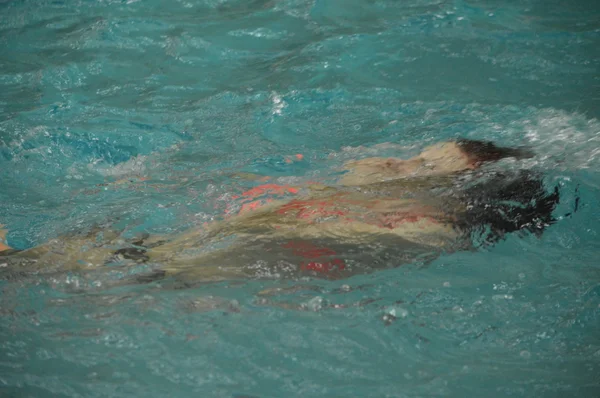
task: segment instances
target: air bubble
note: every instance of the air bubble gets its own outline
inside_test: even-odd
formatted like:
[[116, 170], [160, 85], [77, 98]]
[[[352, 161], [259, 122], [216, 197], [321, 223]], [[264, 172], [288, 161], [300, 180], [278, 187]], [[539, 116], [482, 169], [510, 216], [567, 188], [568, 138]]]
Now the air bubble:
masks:
[[513, 298], [513, 296], [511, 295], [495, 295], [491, 297], [493, 298], [492, 299], [496, 301], [503, 300], [512, 300]]

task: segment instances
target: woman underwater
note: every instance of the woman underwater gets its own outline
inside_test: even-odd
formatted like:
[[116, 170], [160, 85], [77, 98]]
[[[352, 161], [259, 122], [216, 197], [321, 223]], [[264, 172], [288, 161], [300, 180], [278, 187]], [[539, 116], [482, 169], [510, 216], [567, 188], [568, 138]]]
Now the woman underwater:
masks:
[[[70, 236], [54, 239], [45, 244], [23, 251], [15, 251], [5, 246], [0, 261], [8, 274], [44, 270], [82, 270], [119, 262], [159, 264], [159, 270], [146, 280], [172, 276], [195, 281], [214, 281], [237, 278], [314, 276], [339, 278], [380, 268], [393, 267], [418, 260], [426, 261], [446, 252], [474, 248], [476, 239], [491, 244], [508, 233], [521, 230], [540, 234], [553, 221], [552, 212], [558, 202], [558, 191], [546, 192], [540, 176], [530, 171], [495, 172], [483, 166], [507, 158], [525, 158], [533, 156], [528, 150], [499, 147], [489, 142], [460, 139], [427, 147], [418, 156], [405, 160], [394, 158], [368, 158], [346, 163], [345, 173], [338, 184], [329, 186], [315, 184], [299, 187], [268, 184], [255, 188], [243, 194], [254, 201], [246, 203], [239, 213], [202, 228], [174, 236], [152, 236], [125, 244], [115, 231], [97, 231], [86, 236]], [[285, 193], [288, 199], [276, 199]]]

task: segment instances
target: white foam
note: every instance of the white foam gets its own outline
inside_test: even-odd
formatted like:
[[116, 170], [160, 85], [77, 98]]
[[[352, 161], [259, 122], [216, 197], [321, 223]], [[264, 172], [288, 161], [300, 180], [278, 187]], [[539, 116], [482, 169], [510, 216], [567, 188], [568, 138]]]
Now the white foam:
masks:
[[119, 164], [113, 165], [109, 165], [103, 164], [99, 161], [88, 164], [88, 168], [93, 171], [95, 171], [104, 176], [119, 177], [136, 174], [143, 174], [146, 170], [146, 166], [147, 156], [139, 155]]
[[596, 119], [587, 119], [584, 115], [552, 109], [541, 109], [531, 117], [520, 121], [516, 125], [523, 125], [521, 134], [525, 133], [525, 138], [537, 155], [536, 160], [544, 167], [563, 170], [589, 169], [593, 171], [600, 171], [600, 122]]

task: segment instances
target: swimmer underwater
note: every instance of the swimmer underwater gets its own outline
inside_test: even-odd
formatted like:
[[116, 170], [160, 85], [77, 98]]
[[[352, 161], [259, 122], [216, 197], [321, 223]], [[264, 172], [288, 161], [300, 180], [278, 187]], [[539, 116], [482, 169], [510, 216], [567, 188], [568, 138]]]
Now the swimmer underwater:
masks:
[[460, 139], [426, 147], [418, 156], [405, 160], [394, 158], [368, 158], [345, 163], [345, 173], [337, 184], [328, 186], [317, 184], [296, 187], [268, 184], [256, 187], [242, 195], [249, 200], [238, 213], [206, 226], [173, 236], [147, 236], [127, 243], [113, 230], [96, 230], [86, 234], [59, 237], [39, 246], [21, 251], [12, 249], [5, 243], [0, 244], [1, 279], [25, 274], [95, 269], [111, 264], [131, 265], [145, 263], [158, 265], [152, 273], [138, 278], [139, 283], [173, 277], [184, 281], [205, 282], [247, 278], [296, 278], [304, 276], [339, 278], [418, 261], [427, 262], [442, 254], [494, 243], [509, 233], [521, 231], [540, 235], [554, 220], [552, 213], [559, 200], [558, 189], [548, 193], [538, 173], [531, 171], [498, 171], [486, 166], [506, 158], [524, 159], [534, 155], [527, 149], [499, 147], [489, 142]]

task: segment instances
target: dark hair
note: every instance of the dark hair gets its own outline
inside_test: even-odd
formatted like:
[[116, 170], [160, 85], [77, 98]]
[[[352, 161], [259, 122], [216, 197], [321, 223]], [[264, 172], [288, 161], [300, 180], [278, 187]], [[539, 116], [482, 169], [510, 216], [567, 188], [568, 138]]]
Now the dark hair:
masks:
[[533, 152], [525, 148], [516, 148], [500, 147], [491, 142], [467, 139], [458, 139], [456, 142], [463, 152], [469, 157], [470, 161], [478, 165], [485, 162], [497, 161], [506, 158], [513, 157], [519, 159], [530, 158], [534, 156]]
[[497, 173], [481, 182], [475, 184], [465, 190], [461, 196], [466, 205], [467, 210], [459, 217], [458, 226], [469, 232], [478, 233], [486, 244], [493, 243], [503, 238], [506, 233], [521, 231], [533, 233], [540, 236], [547, 227], [556, 221], [552, 214], [559, 201], [559, 192], [557, 186], [550, 192], [545, 188], [541, 176], [531, 171], [521, 171], [512, 176], [501, 173]]

